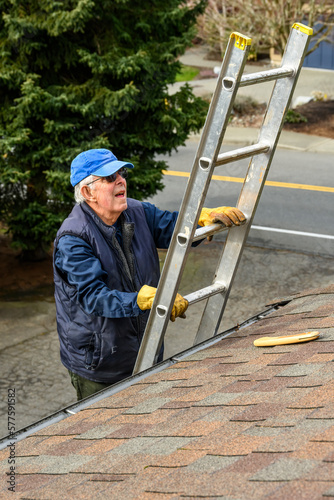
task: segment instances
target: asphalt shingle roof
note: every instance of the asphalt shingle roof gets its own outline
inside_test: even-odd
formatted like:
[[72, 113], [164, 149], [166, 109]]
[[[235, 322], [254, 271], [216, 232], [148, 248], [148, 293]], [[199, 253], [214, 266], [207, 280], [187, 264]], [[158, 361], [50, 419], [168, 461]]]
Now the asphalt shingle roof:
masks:
[[[317, 499], [334, 497], [334, 285], [321, 289], [309, 290], [284, 299], [276, 311], [215, 344], [187, 357], [170, 368], [150, 375], [129, 387], [27, 437], [15, 445], [16, 497], [33, 499], [80, 498], [124, 498], [148, 499], [205, 498], [287, 500]], [[286, 335], [318, 329], [321, 334], [318, 340], [304, 343], [267, 347], [254, 347], [253, 340], [265, 335]], [[7, 448], [0, 452], [0, 466], [3, 477], [9, 469]], [[3, 480], [0, 491], [1, 498], [14, 498]]]

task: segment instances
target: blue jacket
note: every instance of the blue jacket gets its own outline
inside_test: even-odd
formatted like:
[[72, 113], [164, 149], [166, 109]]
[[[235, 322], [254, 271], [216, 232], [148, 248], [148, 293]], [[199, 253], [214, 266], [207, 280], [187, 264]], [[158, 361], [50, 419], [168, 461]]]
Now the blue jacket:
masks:
[[150, 204], [128, 199], [128, 208], [123, 212], [115, 225], [107, 226], [87, 204], [76, 205], [57, 233], [54, 248], [54, 275], [56, 308], [61, 360], [65, 367], [77, 374], [91, 380], [104, 383], [114, 383], [131, 375], [147, 320], [150, 311], [141, 311], [137, 304], [137, 293], [143, 285], [157, 286], [160, 275], [159, 260], [156, 248], [168, 248], [178, 213], [162, 211]]

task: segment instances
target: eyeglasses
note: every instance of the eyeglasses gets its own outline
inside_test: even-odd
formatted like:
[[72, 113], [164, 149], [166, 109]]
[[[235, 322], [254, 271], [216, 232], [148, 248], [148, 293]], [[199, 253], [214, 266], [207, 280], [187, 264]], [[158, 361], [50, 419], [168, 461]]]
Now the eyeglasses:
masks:
[[128, 175], [128, 169], [124, 167], [121, 168], [121, 169], [114, 173], [108, 176], [104, 177], [99, 177], [99, 178], [94, 180], [87, 184], [86, 185], [88, 186], [96, 182], [101, 180], [105, 180], [109, 183], [112, 183], [116, 181], [117, 175], [118, 173], [122, 178], [126, 179]]

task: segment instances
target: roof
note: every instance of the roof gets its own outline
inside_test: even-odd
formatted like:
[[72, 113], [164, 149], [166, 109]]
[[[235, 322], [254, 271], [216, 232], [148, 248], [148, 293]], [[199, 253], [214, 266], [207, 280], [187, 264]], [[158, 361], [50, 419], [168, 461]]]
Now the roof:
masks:
[[[66, 498], [125, 498], [148, 499], [203, 498], [289, 500], [334, 497], [334, 402], [333, 398], [334, 320], [334, 284], [325, 288], [309, 290], [281, 300], [272, 313], [210, 346], [186, 357], [165, 370], [151, 374], [116, 394], [100, 400], [71, 416], [38, 431], [15, 444], [15, 470], [16, 492], [23, 498], [45, 499]], [[254, 347], [253, 340], [262, 336], [291, 334], [318, 329], [322, 335], [316, 341], [270, 347]], [[9, 471], [9, 446], [0, 452], [2, 474]], [[12, 498], [7, 483], [1, 482], [1, 498]]]

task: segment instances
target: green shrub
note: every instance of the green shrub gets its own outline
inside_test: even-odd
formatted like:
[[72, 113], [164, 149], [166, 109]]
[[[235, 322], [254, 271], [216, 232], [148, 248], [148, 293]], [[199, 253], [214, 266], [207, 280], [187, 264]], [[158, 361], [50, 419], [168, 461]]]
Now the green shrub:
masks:
[[307, 118], [300, 113], [296, 111], [293, 109], [289, 109], [287, 112], [285, 119], [285, 123], [289, 123], [293, 124], [305, 122], [309, 121], [307, 119]]

